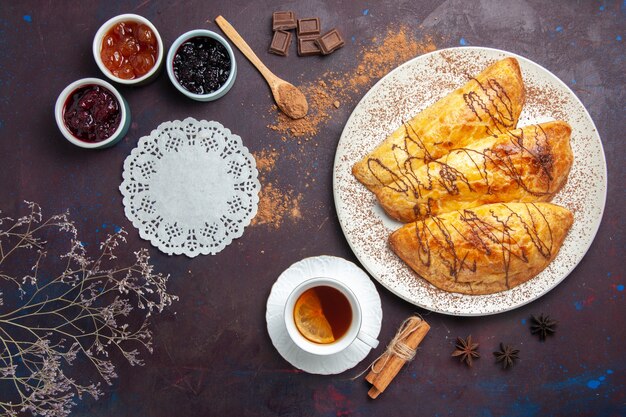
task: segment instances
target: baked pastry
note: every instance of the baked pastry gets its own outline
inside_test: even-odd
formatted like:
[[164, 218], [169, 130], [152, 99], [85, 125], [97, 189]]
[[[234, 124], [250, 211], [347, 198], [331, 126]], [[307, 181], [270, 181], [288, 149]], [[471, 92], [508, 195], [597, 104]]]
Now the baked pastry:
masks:
[[535, 203], [496, 203], [448, 213], [407, 224], [391, 234], [389, 241], [394, 252], [416, 272], [432, 284], [445, 291], [467, 294], [489, 294], [510, 289], [532, 278], [544, 269], [556, 256], [573, 222], [573, 215], [569, 210], [550, 203], [539, 202]]
[[459, 88], [425, 109], [396, 130], [372, 152], [354, 165], [352, 171], [356, 178], [372, 191], [386, 184], [395, 183], [404, 170], [417, 168], [448, 153], [452, 149], [466, 146], [488, 135], [496, 135], [515, 128], [525, 99], [525, 92], [518, 61], [513, 58], [507, 58], [493, 64]]
[[565, 122], [557, 121], [528, 126], [499, 135], [486, 137], [466, 147], [453, 150], [444, 157], [415, 169], [408, 164], [406, 171], [398, 175], [396, 182], [379, 187], [375, 193], [381, 205], [390, 216], [402, 222], [409, 222], [432, 215], [499, 202], [519, 202], [550, 201], [566, 182], [573, 160], [570, 144], [571, 127]]

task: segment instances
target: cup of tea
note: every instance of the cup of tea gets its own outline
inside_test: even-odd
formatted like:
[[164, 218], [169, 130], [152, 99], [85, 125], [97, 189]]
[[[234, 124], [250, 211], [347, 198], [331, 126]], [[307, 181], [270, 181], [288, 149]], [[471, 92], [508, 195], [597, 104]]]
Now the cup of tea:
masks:
[[362, 330], [362, 314], [361, 307], [357, 298], [351, 289], [343, 283], [335, 279], [326, 277], [316, 277], [303, 282], [295, 288], [287, 298], [284, 313], [285, 324], [289, 335], [293, 342], [304, 351], [317, 355], [329, 355], [341, 352], [352, 344], [357, 339], [376, 349], [379, 341]]

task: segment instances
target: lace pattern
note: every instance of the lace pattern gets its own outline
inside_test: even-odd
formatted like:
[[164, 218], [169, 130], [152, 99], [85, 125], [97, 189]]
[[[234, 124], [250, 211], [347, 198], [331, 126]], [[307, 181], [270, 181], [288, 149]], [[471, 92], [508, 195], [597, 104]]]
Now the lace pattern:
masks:
[[148, 240], [166, 254], [185, 254], [191, 258], [200, 254], [216, 254], [241, 235], [257, 212], [260, 187], [255, 159], [243, 144], [240, 137], [217, 122], [188, 118], [182, 121], [164, 122], [148, 136], [143, 136], [124, 163], [123, 181], [119, 188], [122, 193], [126, 216], [139, 231], [141, 237]]

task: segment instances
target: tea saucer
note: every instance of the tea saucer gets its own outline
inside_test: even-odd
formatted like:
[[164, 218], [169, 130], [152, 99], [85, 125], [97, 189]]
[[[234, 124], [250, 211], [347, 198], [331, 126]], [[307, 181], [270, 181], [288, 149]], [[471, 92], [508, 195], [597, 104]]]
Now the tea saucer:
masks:
[[318, 256], [304, 259], [292, 265], [281, 274], [273, 286], [267, 302], [266, 318], [268, 331], [273, 344], [283, 358], [295, 367], [309, 373], [318, 374], [337, 374], [352, 368], [364, 359], [372, 348], [358, 339], [341, 352], [332, 355], [322, 356], [315, 355], [302, 350], [292, 341], [287, 332], [284, 319], [284, 309], [289, 294], [301, 283], [311, 278], [318, 277], [330, 277], [342, 282], [351, 288], [362, 307], [362, 330], [373, 337], [377, 337], [380, 331], [382, 318], [382, 311], [380, 297], [373, 283], [364, 271], [351, 262], [338, 257], [328, 256]]

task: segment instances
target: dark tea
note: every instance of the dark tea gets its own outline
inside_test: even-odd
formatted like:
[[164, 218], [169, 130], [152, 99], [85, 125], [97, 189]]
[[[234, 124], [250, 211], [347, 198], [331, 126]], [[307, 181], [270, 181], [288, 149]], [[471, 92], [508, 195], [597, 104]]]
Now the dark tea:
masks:
[[352, 323], [352, 309], [349, 301], [341, 291], [329, 286], [319, 286], [308, 289], [301, 294], [295, 304], [294, 311], [294, 320], [299, 332], [307, 339], [315, 343], [326, 344], [335, 342], [345, 335]]

